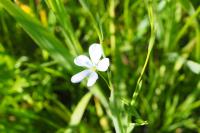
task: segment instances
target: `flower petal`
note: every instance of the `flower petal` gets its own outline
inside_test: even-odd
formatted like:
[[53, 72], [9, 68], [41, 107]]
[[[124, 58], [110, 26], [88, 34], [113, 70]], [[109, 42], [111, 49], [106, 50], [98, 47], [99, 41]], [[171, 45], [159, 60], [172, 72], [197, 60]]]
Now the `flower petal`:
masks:
[[72, 75], [71, 82], [74, 83], [78, 83], [82, 81], [85, 77], [91, 74], [91, 70], [84, 70], [78, 73], [73, 76]]
[[81, 55], [79, 56], [74, 59], [74, 63], [79, 66], [81, 66], [89, 68], [93, 66], [91, 61], [88, 57], [84, 55]]
[[92, 72], [89, 77], [88, 79], [87, 86], [90, 87], [93, 85], [94, 85], [94, 84], [98, 78], [98, 74], [96, 72]]
[[94, 64], [97, 64], [99, 61], [102, 55], [102, 48], [100, 44], [95, 43], [93, 44], [89, 47], [89, 54], [91, 59]]
[[104, 58], [100, 61], [99, 62], [97, 65], [97, 70], [102, 71], [106, 71], [108, 68], [110, 64], [109, 62], [109, 58]]

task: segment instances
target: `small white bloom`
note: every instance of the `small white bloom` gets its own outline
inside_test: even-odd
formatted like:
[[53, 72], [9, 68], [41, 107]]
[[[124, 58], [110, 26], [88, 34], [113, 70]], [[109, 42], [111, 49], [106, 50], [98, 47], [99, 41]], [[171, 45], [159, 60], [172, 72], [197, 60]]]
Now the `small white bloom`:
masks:
[[96, 71], [103, 71], [103, 72], [107, 70], [109, 66], [109, 60], [108, 58], [104, 58], [100, 60], [100, 57], [101, 59], [103, 53], [102, 48], [100, 44], [94, 43], [89, 48], [89, 53], [90, 59], [86, 56], [85, 55], [81, 55], [77, 57], [74, 59], [74, 63], [78, 66], [84, 67], [87, 69], [78, 73], [73, 76], [72, 75], [71, 82], [74, 83], [78, 83], [82, 81], [85, 77], [89, 77], [88, 78], [87, 86], [90, 87], [95, 83], [98, 78], [98, 75]]

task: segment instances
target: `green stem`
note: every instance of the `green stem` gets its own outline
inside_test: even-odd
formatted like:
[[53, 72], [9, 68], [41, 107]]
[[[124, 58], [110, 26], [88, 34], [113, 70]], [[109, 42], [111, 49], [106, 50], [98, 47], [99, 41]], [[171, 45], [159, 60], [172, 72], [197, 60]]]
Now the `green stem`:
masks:
[[148, 1], [150, 2], [147, 6], [148, 13], [150, 22], [151, 30], [151, 36], [149, 42], [148, 51], [145, 62], [143, 66], [142, 70], [138, 79], [137, 82], [136, 88], [133, 94], [131, 102], [131, 105], [134, 105], [137, 97], [141, 89], [142, 82], [142, 78], [146, 69], [150, 56], [152, 50], [154, 45], [155, 39], [155, 33], [154, 20], [154, 16], [152, 4], [152, 1]]
[[98, 71], [98, 73], [106, 83], [109, 88], [111, 88], [109, 84], [109, 81], [108, 83], [104, 76], [100, 73]]
[[[120, 105], [116, 102], [118, 102], [117, 98], [119, 98], [115, 96], [116, 90], [115, 90], [111, 80], [112, 78], [111, 71], [109, 72], [107, 72], [111, 94], [110, 99], [110, 104], [112, 116], [112, 119], [116, 133], [123, 133], [122, 122], [121, 124], [120, 115], [120, 107], [117, 105]], [[111, 33], [110, 39], [111, 51], [112, 61], [115, 62], [115, 52], [116, 46], [115, 29], [115, 25], [113, 19], [114, 21], [115, 15], [115, 0], [110, 0], [109, 5], [109, 12], [110, 20], [109, 25], [110, 35]]]

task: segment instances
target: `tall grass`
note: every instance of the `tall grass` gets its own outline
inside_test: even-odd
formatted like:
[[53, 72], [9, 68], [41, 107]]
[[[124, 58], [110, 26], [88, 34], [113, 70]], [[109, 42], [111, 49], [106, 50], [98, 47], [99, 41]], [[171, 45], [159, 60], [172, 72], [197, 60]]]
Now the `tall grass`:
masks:
[[[17, 0], [13, 2], [9, 0], [0, 0], [0, 112], [0, 132], [9, 132], [13, 133], [24, 132], [67, 132], [78, 132], [82, 133], [89, 132], [123, 133], [142, 132], [147, 132], [151, 133], [160, 132], [200, 132], [200, 98], [200, 26], [199, 28], [200, 4], [198, 1], [186, 0], [164, 0], [160, 1], [156, 0], [126, 0], [122, 1], [118, 0], [101, 1], [83, 0], [76, 1], [70, 0], [51, 0], [39, 1], [31, 0], [25, 1], [21, 0]], [[99, 79], [93, 87], [89, 88], [86, 87], [85, 80], [79, 84], [72, 84], [70, 80], [72, 75], [82, 70], [73, 64], [73, 59], [80, 54], [87, 54], [88, 48], [94, 42], [100, 43], [104, 51], [104, 56], [110, 58], [111, 64], [107, 73], [100, 73]]]

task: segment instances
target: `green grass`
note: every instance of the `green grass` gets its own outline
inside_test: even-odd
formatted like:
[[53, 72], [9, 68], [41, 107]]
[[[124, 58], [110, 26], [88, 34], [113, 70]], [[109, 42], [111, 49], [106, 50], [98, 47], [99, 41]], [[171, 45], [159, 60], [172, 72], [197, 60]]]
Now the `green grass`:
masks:
[[[32, 133], [48, 132], [67, 133], [86, 133], [90, 132], [101, 133], [130, 133], [134, 132], [161, 133], [195, 133], [200, 132], [200, 20], [200, 2], [196, 0], [113, 0], [104, 1], [82, 0], [77, 1], [71, 0], [40, 0], [36, 2], [35, 0], [17, 0], [13, 2], [9, 0], [0, 0], [0, 119], [0, 132], [4, 133], [21, 133], [25, 132]], [[88, 49], [91, 43], [101, 43], [104, 50], [104, 55], [110, 59], [111, 63], [108, 72], [100, 73], [99, 78], [93, 87], [87, 89], [85, 80], [79, 84], [75, 84], [71, 83], [71, 77], [82, 69], [73, 63], [73, 59], [80, 54], [84, 54], [88, 55]]]

